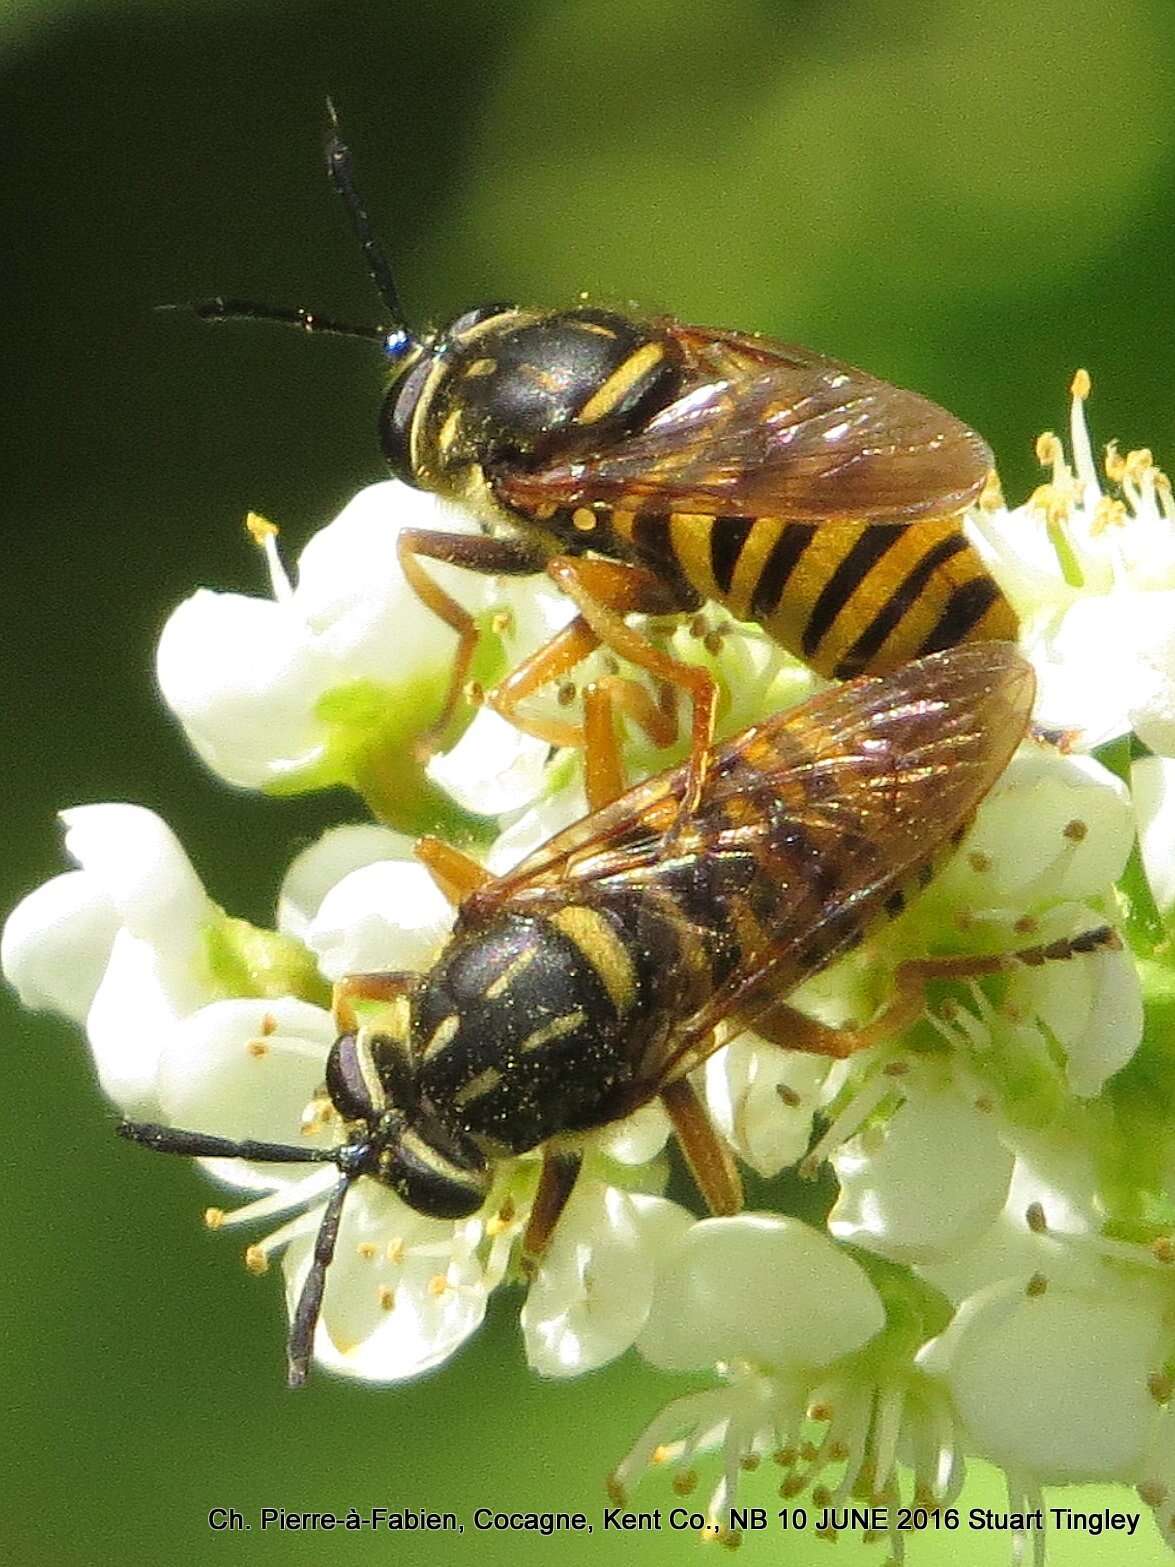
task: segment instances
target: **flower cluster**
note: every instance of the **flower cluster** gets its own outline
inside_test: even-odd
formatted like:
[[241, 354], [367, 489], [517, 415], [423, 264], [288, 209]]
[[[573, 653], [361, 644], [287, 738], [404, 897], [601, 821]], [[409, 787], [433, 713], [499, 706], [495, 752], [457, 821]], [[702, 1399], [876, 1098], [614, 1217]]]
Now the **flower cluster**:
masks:
[[[966, 525], [1018, 612], [1040, 681], [1039, 725], [1063, 733], [1064, 745], [1026, 742], [991, 794], [957, 854], [924, 896], [873, 941], [799, 989], [792, 1002], [827, 1025], [868, 1018], [885, 1000], [898, 965], [925, 954], [1006, 952], [1117, 924], [1126, 941], [982, 981], [935, 987], [916, 1027], [846, 1063], [784, 1050], [743, 1033], [694, 1074], [714, 1123], [771, 1203], [830, 1165], [834, 1198], [808, 1185], [803, 1220], [778, 1210], [700, 1221], [665, 1193], [667, 1118], [655, 1104], [587, 1139], [585, 1170], [520, 1309], [528, 1362], [545, 1376], [574, 1376], [634, 1348], [662, 1371], [692, 1375], [695, 1388], [659, 1414], [614, 1471], [613, 1493], [627, 1497], [653, 1461], [669, 1465], [680, 1494], [693, 1490], [707, 1448], [722, 1455], [704, 1513], [721, 1535], [742, 1473], [766, 1461], [778, 1467], [778, 1495], [836, 1509], [845, 1503], [953, 1505], [971, 1453], [999, 1465], [1030, 1531], [1042, 1486], [1111, 1479], [1134, 1484], [1174, 1544], [1175, 1168], [1175, 973], [1169, 952], [1175, 894], [1175, 507], [1149, 452], [1108, 453], [1103, 493], [1083, 419], [1088, 377], [1075, 380], [1069, 458], [1055, 436], [1038, 444], [1052, 477], [1022, 507], [1008, 512], [992, 484]], [[127, 1116], [220, 1135], [329, 1149], [339, 1141], [338, 1115], [324, 1089], [332, 983], [353, 972], [428, 969], [444, 944], [455, 914], [411, 849], [421, 829], [463, 840], [498, 874], [585, 810], [580, 761], [467, 704], [435, 747], [454, 635], [413, 596], [395, 561], [397, 528], [474, 526], [443, 503], [389, 482], [363, 492], [306, 546], [291, 584], [271, 524], [249, 519], [269, 566], [270, 598], [200, 591], [174, 611], [158, 647], [159, 686], [200, 757], [229, 784], [278, 794], [344, 783], [365, 803], [367, 819], [334, 827], [288, 866], [271, 929], [256, 928], [217, 907], [166, 824], [135, 805], [92, 805], [62, 812], [72, 869], [32, 892], [7, 920], [3, 970], [28, 1006], [52, 1008], [84, 1026], [104, 1090]], [[375, 1181], [358, 1181], [345, 1207], [314, 1346], [320, 1364], [362, 1379], [395, 1381], [437, 1366], [480, 1325], [491, 1291], [521, 1279], [520, 1244], [537, 1187], [538, 1159], [503, 1160], [483, 1209], [459, 1222], [424, 1218]], [[256, 1226], [245, 1258], [257, 1272], [280, 1255], [291, 1313], [309, 1269], [334, 1167], [214, 1159], [209, 1172], [245, 1199], [206, 1215], [214, 1227]], [[710, 613], [687, 624], [649, 625], [650, 634], [718, 679], [722, 734], [809, 695], [816, 680], [759, 633]], [[495, 679], [566, 624], [572, 610], [551, 588], [436, 569], [481, 632], [471, 691]], [[597, 653], [560, 690], [533, 699], [548, 719], [575, 709], [583, 686], [612, 667]], [[639, 777], [671, 760], [634, 726], [624, 732], [625, 763]]]

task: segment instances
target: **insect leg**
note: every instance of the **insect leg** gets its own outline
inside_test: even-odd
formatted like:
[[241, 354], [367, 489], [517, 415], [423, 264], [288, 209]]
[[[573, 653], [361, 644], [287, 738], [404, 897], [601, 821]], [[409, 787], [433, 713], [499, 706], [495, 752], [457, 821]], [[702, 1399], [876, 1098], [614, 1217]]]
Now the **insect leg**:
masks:
[[654, 647], [641, 633], [628, 626], [623, 618], [626, 613], [667, 614], [681, 607], [680, 601], [671, 588], [652, 573], [631, 564], [558, 555], [547, 563], [548, 574], [575, 603], [601, 643], [663, 682], [688, 691], [692, 705], [690, 771], [681, 807], [683, 817], [695, 808], [700, 795], [714, 729], [718, 687], [705, 669], [683, 663]]
[[[585, 722], [583, 727], [564, 721], [520, 713], [519, 705], [544, 686], [560, 680], [600, 645], [600, 638], [581, 614], [522, 662], [486, 696], [486, 702], [518, 729], [556, 746], [586, 747], [590, 742]], [[616, 676], [607, 676], [597, 684], [611, 687], [615, 706], [644, 730], [653, 745], [660, 747], [671, 745], [677, 736], [677, 712], [668, 706], [659, 706], [645, 688]]]
[[291, 1324], [288, 1342], [288, 1383], [291, 1388], [301, 1387], [307, 1379], [312, 1354], [314, 1333], [320, 1314], [327, 1270], [333, 1258], [344, 1200], [355, 1176], [347, 1173], [336, 1186], [327, 1203], [316, 1237], [311, 1264], [300, 1293]]
[[355, 1002], [390, 1003], [414, 988], [420, 981], [420, 975], [413, 971], [381, 971], [349, 974], [334, 983], [332, 998], [332, 1015], [341, 1032], [353, 1032], [359, 1025], [354, 1006]]
[[440, 839], [426, 834], [418, 840], [414, 848], [415, 855], [423, 864], [442, 893], [455, 907], [491, 879], [490, 874], [476, 860]]
[[397, 537], [397, 557], [408, 584], [421, 601], [458, 634], [458, 645], [453, 662], [449, 686], [442, 709], [427, 738], [436, 739], [444, 730], [463, 691], [477, 641], [477, 628], [473, 617], [422, 568], [418, 556], [490, 575], [530, 575], [543, 569], [544, 553], [521, 540], [491, 538], [487, 535], [454, 533], [412, 528], [402, 530]]
[[835, 1028], [824, 1025], [780, 1001], [749, 1020], [749, 1026], [761, 1037], [784, 1048], [840, 1058], [851, 1055], [904, 1031], [920, 1018], [926, 1006], [925, 985], [934, 980], [976, 979], [1024, 966], [1035, 967], [1050, 961], [1063, 961], [1099, 950], [1116, 950], [1122, 941], [1112, 926], [1098, 926], [1070, 938], [996, 954], [928, 957], [904, 962], [896, 970], [894, 996], [871, 1021], [857, 1028]]
[[533, 1276], [546, 1251], [557, 1223], [571, 1195], [582, 1164], [582, 1153], [566, 1148], [555, 1148], [549, 1145], [543, 1149], [542, 1169], [522, 1244], [521, 1262], [524, 1273], [529, 1277]]
[[670, 1117], [678, 1141], [696, 1184], [712, 1214], [722, 1216], [738, 1213], [743, 1203], [742, 1184], [731, 1154], [715, 1132], [707, 1112], [687, 1078], [681, 1077], [661, 1089], [661, 1099]]

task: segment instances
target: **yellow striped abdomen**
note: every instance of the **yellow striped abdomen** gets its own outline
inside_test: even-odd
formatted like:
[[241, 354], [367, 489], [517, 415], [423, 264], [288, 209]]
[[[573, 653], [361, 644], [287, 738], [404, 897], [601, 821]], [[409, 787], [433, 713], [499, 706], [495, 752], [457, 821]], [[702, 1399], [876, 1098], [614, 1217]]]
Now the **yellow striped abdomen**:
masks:
[[806, 522], [675, 513], [658, 517], [616, 511], [612, 529], [651, 561], [672, 562], [697, 592], [722, 604], [735, 618], [759, 622], [770, 636], [822, 675], [844, 678], [866, 671], [883, 672], [921, 655], [971, 640], [1016, 640], [1018, 629], [1015, 614], [964, 534], [959, 517], [895, 524], [847, 521]]

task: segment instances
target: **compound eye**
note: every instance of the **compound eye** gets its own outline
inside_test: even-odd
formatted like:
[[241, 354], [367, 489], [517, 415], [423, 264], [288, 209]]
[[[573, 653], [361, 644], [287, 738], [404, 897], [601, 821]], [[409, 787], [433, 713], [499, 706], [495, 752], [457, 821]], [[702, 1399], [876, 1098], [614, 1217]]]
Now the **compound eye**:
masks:
[[383, 1107], [384, 1096], [368, 1045], [353, 1032], [339, 1036], [328, 1055], [325, 1076], [327, 1091], [334, 1106], [345, 1121], [371, 1121], [379, 1116]]
[[433, 354], [425, 353], [409, 371], [389, 388], [381, 407], [378, 423], [380, 445], [393, 476], [416, 487], [420, 487], [413, 465], [411, 452], [413, 423], [418, 402], [434, 363]]
[[517, 307], [503, 303], [496, 303], [476, 307], [462, 314], [446, 327], [444, 337], [450, 342], [455, 341], [474, 327], [494, 317], [513, 312]]

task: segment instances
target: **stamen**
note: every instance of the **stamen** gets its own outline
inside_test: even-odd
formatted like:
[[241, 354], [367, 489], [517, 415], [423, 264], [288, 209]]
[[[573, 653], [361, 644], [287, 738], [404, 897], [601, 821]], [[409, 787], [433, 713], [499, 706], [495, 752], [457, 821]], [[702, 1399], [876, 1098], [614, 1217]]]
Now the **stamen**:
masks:
[[[210, 1228], [224, 1228], [237, 1227], [288, 1212], [314, 1201], [338, 1179], [338, 1172], [329, 1164], [315, 1167], [313, 1172], [254, 1201], [232, 1210], [210, 1209], [204, 1217]], [[208, 1214], [220, 1215], [213, 1224]]]
[[251, 511], [246, 516], [245, 525], [254, 542], [264, 552], [274, 599], [279, 603], [289, 603], [293, 597], [293, 589], [277, 548], [278, 527], [261, 515]]

